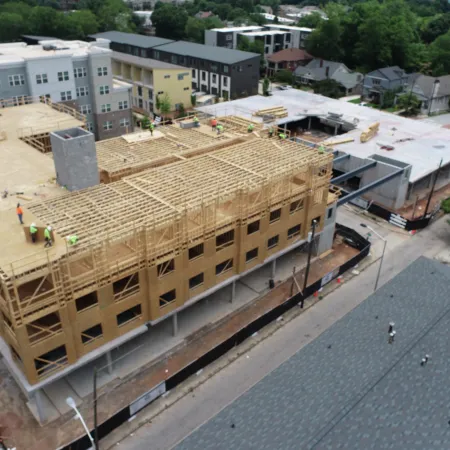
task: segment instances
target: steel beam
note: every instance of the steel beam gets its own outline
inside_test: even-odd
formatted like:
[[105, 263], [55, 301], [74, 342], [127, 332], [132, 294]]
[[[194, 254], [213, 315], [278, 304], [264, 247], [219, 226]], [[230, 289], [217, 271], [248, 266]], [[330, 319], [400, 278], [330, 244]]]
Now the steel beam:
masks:
[[345, 196], [340, 198], [337, 202], [337, 206], [340, 206], [357, 197], [377, 187], [394, 178], [403, 174], [404, 169], [400, 169], [367, 185], [357, 190], [352, 192]]
[[344, 154], [346, 155], [338, 156], [338, 157], [333, 159], [333, 163], [334, 163], [345, 160], [345, 159], [349, 159], [350, 158], [350, 154]]
[[333, 184], [337, 184], [347, 180], [371, 168], [376, 166], [377, 162], [375, 161], [371, 161], [371, 162], [351, 171], [345, 173], [332, 179], [330, 182]]

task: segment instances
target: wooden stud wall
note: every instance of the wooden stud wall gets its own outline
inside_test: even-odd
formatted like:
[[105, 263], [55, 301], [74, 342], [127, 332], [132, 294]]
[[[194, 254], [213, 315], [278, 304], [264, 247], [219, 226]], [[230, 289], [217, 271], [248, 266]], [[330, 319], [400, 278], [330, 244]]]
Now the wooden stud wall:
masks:
[[[21, 365], [30, 383], [35, 383], [79, 359], [83, 355], [142, 324], [162, 317], [213, 286], [235, 274], [243, 272], [261, 263], [269, 256], [307, 236], [312, 219], [319, 217], [319, 231], [323, 226], [332, 166], [332, 154], [323, 154], [302, 144], [272, 139], [244, 139], [243, 142], [126, 177], [119, 181], [32, 204], [28, 208], [39, 221], [51, 224], [56, 233], [62, 236], [76, 234], [79, 238], [78, 246], [67, 248], [58, 260], [48, 260], [43, 252], [41, 259], [15, 262], [0, 271], [1, 288], [0, 292], [1, 332], [7, 343], [22, 359]], [[227, 237], [234, 233], [233, 241], [217, 251], [217, 242], [225, 232]], [[194, 259], [189, 260], [189, 248], [203, 244], [203, 254]], [[279, 238], [276, 247], [268, 249], [268, 240], [277, 234]], [[259, 220], [259, 228], [248, 236], [248, 226]], [[258, 254], [250, 261], [246, 261], [246, 253], [258, 248]], [[37, 357], [48, 369], [37, 371], [34, 361]], [[288, 230], [300, 225], [301, 230], [289, 239]], [[65, 346], [65, 355], [55, 352], [60, 346]], [[30, 286], [26, 298], [23, 293], [26, 286]], [[222, 263], [233, 260], [232, 267]], [[134, 280], [138, 275], [140, 283], [136, 286]], [[176, 289], [176, 295], [173, 300], [170, 293]], [[216, 274], [217, 265], [224, 271]], [[118, 315], [124, 323], [118, 326]], [[193, 278], [202, 273], [204, 278]]]

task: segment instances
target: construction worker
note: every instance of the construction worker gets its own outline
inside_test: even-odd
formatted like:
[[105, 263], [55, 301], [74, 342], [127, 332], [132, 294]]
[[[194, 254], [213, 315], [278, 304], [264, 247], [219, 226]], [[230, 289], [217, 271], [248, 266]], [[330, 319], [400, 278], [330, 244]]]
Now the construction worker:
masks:
[[30, 231], [31, 239], [33, 243], [36, 243], [37, 239], [37, 234], [38, 230], [35, 223], [33, 221], [30, 226]]
[[66, 242], [67, 240], [68, 245], [75, 245], [78, 241], [78, 237], [75, 235], [71, 235], [66, 237]]
[[286, 135], [284, 133], [280, 132], [278, 136], [280, 140], [282, 140], [286, 139]]
[[194, 120], [194, 125], [195, 127], [199, 127], [200, 123], [199, 125], [199, 120], [196, 115], [195, 117], [194, 115], [193, 122]]
[[252, 133], [254, 128], [254, 125], [253, 124], [249, 124], [247, 129], [248, 133]]
[[154, 123], [152, 122], [150, 122], [149, 127], [149, 131], [150, 129], [151, 136], [153, 136], [154, 127]]
[[217, 119], [215, 118], [214, 117], [211, 121], [212, 132], [213, 131], [215, 131], [217, 126]]
[[222, 133], [223, 133], [223, 126], [219, 124], [216, 126], [217, 132], [218, 135]]
[[51, 226], [47, 226], [44, 231], [45, 244], [44, 247], [50, 247], [52, 246], [52, 242], [51, 235], [52, 228]]
[[23, 226], [23, 211], [21, 207], [20, 203], [18, 203], [16, 208], [16, 212], [20, 222]]
[[323, 154], [325, 151], [325, 147], [322, 145], [320, 145], [318, 149], [318, 152], [319, 154]]
[[272, 138], [274, 133], [273, 127], [270, 127], [268, 132], [269, 138]]

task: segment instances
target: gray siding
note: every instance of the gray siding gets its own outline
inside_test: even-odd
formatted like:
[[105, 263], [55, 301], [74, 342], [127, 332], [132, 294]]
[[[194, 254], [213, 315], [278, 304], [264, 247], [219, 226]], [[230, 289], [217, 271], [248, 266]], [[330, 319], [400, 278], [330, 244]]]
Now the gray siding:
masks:
[[[98, 140], [108, 139], [120, 136], [125, 133], [133, 131], [133, 121], [131, 108], [127, 110], [117, 111], [113, 111], [109, 113], [94, 115], [96, 125], [96, 135]], [[120, 120], [125, 118], [129, 120], [130, 125], [128, 128], [120, 126]], [[104, 130], [103, 125], [108, 121], [112, 121], [112, 130]]]
[[[25, 64], [21, 67], [0, 69], [0, 98], [5, 99], [9, 99], [15, 96], [30, 96], [30, 89], [29, 82], [26, 71]], [[9, 75], [23, 75], [25, 80], [25, 84], [17, 86], [10, 86], [9, 79]]]

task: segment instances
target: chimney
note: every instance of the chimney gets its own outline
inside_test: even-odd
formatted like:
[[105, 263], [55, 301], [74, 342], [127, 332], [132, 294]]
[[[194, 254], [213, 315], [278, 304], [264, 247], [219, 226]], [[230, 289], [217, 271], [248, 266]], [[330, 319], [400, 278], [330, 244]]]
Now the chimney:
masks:
[[327, 79], [329, 76], [329, 66], [326, 67], [326, 72], [325, 73]]
[[320, 62], [320, 68], [324, 67], [323, 66], [323, 59], [321, 59]]

